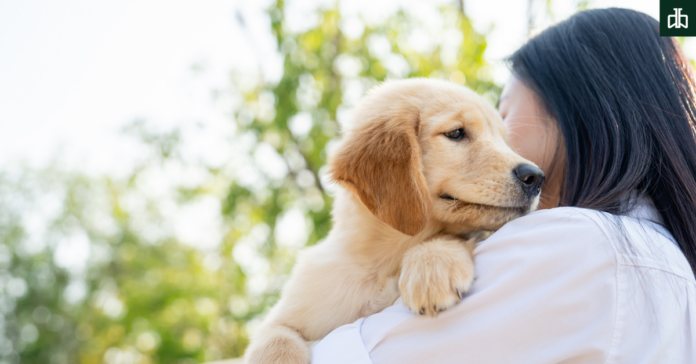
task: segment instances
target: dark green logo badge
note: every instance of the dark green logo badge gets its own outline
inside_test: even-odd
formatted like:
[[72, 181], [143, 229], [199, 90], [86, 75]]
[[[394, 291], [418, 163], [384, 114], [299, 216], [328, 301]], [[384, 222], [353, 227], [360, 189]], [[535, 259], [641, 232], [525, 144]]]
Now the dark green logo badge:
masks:
[[673, 37], [696, 36], [696, 0], [660, 0], [660, 35]]

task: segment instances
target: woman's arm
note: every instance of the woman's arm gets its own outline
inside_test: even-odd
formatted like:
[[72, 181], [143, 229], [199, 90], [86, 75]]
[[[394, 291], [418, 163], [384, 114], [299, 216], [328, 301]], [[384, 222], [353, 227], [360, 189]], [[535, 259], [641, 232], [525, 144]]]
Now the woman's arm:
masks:
[[476, 280], [469, 295], [458, 305], [442, 313], [435, 319], [415, 316], [399, 301], [384, 311], [338, 329], [318, 343], [313, 350], [313, 363], [326, 364], [350, 363], [363, 364], [400, 363], [535, 363], [584, 362], [603, 363], [611, 348], [616, 325], [617, 295], [617, 267], [615, 253], [610, 242], [595, 220], [585, 215], [598, 213], [580, 209], [560, 208], [534, 213], [509, 223], [476, 248]]

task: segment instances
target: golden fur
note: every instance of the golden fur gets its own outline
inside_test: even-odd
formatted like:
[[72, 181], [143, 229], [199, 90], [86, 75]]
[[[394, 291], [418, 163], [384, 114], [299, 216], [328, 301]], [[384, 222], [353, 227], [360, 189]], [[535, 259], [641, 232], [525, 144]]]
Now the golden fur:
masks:
[[[369, 93], [355, 109], [353, 126], [345, 131], [339, 146], [329, 161], [330, 175], [342, 187], [336, 194], [333, 209], [334, 226], [325, 240], [301, 253], [280, 300], [254, 335], [246, 356], [246, 362], [252, 364], [289, 363], [304, 364], [310, 361], [308, 342], [319, 340], [335, 328], [384, 309], [401, 296], [405, 305], [414, 312], [431, 316], [458, 303], [474, 281], [473, 252], [476, 241], [459, 237], [475, 231], [496, 230], [508, 221], [535, 209], [539, 199], [525, 196], [511, 172], [519, 164], [532, 164], [513, 152], [505, 142], [505, 129], [495, 109], [469, 89], [448, 82], [423, 79], [388, 81]], [[460, 128], [465, 130], [466, 138], [457, 142], [442, 134]]]

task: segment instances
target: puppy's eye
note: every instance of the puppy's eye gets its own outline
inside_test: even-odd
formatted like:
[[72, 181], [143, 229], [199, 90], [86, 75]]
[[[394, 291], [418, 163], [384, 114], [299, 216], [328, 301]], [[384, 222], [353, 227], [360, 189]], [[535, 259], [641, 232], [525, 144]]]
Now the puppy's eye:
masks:
[[466, 135], [463, 128], [460, 128], [443, 134], [451, 140], [459, 141], [457, 140], [462, 140], [465, 136]]

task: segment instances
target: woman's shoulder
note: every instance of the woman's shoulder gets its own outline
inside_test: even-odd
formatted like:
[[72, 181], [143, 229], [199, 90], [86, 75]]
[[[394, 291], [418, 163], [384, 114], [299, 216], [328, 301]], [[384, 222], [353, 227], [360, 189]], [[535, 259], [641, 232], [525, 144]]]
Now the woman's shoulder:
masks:
[[575, 237], [581, 237], [576, 234], [584, 232], [601, 234], [608, 238], [605, 227], [601, 221], [607, 218], [609, 214], [594, 210], [574, 207], [558, 207], [556, 208], [539, 210], [511, 221], [504, 226], [491, 236], [494, 241], [496, 236], [505, 235], [512, 233], [524, 233], [530, 235], [537, 235], [547, 233], [564, 233], [576, 232]]
[[534, 212], [510, 222], [479, 244], [475, 251], [476, 277], [472, 293], [485, 295], [486, 291], [515, 291], [514, 286], [524, 286], [523, 291], [548, 290], [552, 285], [560, 296], [574, 294], [581, 292], [610, 301], [614, 299], [612, 284], [616, 282], [617, 267], [619, 260], [611, 234], [602, 223], [603, 213], [587, 209], [563, 207]]
[[[508, 223], [484, 241], [480, 243], [476, 250], [476, 258], [477, 266], [485, 269], [489, 265], [497, 265], [518, 266], [518, 262], [528, 262], [519, 266], [529, 268], [534, 272], [547, 265], [557, 266], [560, 270], [577, 265], [590, 269], [591, 265], [601, 264], [607, 268], [615, 265], [617, 261], [615, 248], [609, 232], [602, 222], [603, 217], [601, 212], [581, 208], [561, 207], [531, 213]], [[613, 269], [594, 270], [595, 273], [603, 272], [609, 274]]]
[[[510, 222], [480, 245], [479, 252], [486, 253], [494, 253], [498, 250], [505, 255], [508, 249], [518, 250], [529, 259], [537, 260], [537, 264], [552, 263], [569, 259], [569, 263], [587, 259], [594, 263], [601, 262], [606, 265], [640, 268], [654, 268], [693, 281], [693, 274], [687, 261], [669, 232], [659, 222], [659, 217], [651, 207], [639, 206], [638, 210], [645, 210], [640, 214], [629, 214], [629, 216], [618, 216], [603, 212], [589, 209], [572, 207], [562, 207], [538, 211]], [[533, 252], [542, 250], [545, 254], [540, 255]], [[611, 270], [600, 270], [607, 273]]]
[[556, 208], [539, 210], [514, 220], [502, 227], [498, 232], [508, 233], [506, 231], [521, 229], [535, 234], [551, 226], [556, 229], [561, 226], [571, 231], [581, 232], [589, 230], [593, 232], [603, 233], [608, 238], [606, 227], [603, 222], [607, 219], [613, 216], [604, 212], [589, 209], [576, 207], [558, 207]]

